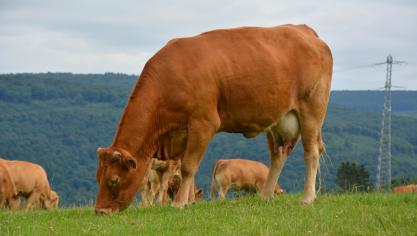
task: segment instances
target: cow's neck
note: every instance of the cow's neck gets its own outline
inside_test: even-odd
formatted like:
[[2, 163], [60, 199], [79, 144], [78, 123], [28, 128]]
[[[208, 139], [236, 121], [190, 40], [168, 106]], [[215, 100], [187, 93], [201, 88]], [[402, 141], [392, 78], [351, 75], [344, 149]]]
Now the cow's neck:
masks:
[[113, 141], [112, 147], [123, 148], [137, 158], [149, 158], [157, 151], [156, 142], [158, 134], [162, 132], [160, 125], [158, 112], [159, 106], [159, 97], [157, 81], [153, 78], [141, 75], [129, 99], [121, 118], [120, 123]]

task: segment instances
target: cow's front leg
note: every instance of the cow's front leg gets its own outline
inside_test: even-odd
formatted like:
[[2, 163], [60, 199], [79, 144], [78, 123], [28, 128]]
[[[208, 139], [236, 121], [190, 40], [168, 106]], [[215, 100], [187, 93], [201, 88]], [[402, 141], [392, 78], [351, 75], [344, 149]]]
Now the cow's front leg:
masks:
[[188, 202], [189, 204], [190, 202], [190, 204], [195, 202], [195, 191], [194, 193], [195, 180], [196, 179], [192, 178], [192, 182], [189, 189]]
[[216, 129], [213, 125], [208, 122], [195, 122], [189, 126], [186, 150], [185, 149], [184, 155], [181, 161], [181, 169], [182, 181], [180, 185], [179, 189], [174, 201], [173, 200], [172, 206], [176, 208], [182, 208], [191, 201], [193, 201], [194, 197], [190, 197], [190, 191], [194, 189], [194, 177], [204, 153]]

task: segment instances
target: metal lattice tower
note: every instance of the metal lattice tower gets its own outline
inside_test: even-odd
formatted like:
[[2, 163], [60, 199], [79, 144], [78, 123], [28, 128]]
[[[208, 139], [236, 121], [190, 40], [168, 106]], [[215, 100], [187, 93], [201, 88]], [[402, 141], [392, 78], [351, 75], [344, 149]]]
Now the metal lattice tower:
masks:
[[386, 77], [384, 97], [384, 104], [382, 116], [380, 136], [380, 141], [378, 161], [377, 169], [376, 184], [376, 188], [379, 192], [384, 189], [391, 190], [391, 126], [391, 92], [392, 82], [391, 84], [392, 76], [392, 65], [404, 63], [400, 61], [393, 61], [392, 55], [388, 55], [385, 62], [374, 64], [377, 65], [387, 64], [386, 73]]
[[390, 189], [391, 179], [391, 91], [392, 69], [392, 64], [393, 60], [391, 55], [389, 55], [386, 62], [387, 66], [385, 87], [384, 98], [384, 104], [382, 116], [380, 136], [380, 141], [378, 161], [377, 172], [376, 187], [379, 192], [384, 187]]

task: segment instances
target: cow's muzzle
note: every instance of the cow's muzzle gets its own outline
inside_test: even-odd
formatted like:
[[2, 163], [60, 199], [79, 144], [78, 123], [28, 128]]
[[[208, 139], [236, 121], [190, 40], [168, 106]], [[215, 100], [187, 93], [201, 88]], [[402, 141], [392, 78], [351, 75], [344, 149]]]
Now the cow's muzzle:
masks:
[[107, 215], [109, 214], [118, 212], [117, 208], [116, 210], [114, 210], [110, 208], [96, 208], [95, 211], [96, 214], [99, 215]]

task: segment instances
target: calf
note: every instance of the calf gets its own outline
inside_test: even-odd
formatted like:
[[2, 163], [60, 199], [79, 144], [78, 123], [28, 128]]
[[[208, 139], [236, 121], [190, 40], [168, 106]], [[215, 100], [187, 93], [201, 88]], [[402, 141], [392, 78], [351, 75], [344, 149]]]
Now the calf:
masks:
[[8, 166], [6, 165], [4, 160], [0, 158], [0, 208], [7, 207], [14, 209], [18, 207], [20, 203], [18, 193], [16, 190], [15, 184], [11, 178]]
[[[215, 192], [217, 191], [220, 198], [224, 199], [229, 189], [231, 188], [238, 191], [243, 190], [247, 192], [254, 192], [259, 193], [267, 179], [269, 170], [267, 166], [262, 163], [256, 161], [239, 159], [231, 159], [229, 160], [218, 160], [213, 168], [212, 175], [211, 198], [215, 198]], [[284, 191], [276, 184], [274, 191], [275, 194], [281, 193]]]
[[50, 187], [45, 170], [40, 166], [40, 165], [24, 161], [14, 161], [4, 160], [10, 171], [11, 178], [15, 184], [17, 193], [21, 196], [25, 197], [26, 200], [24, 208], [27, 210], [34, 208], [43, 208], [47, 209], [57, 205], [57, 195], [52, 193]]
[[[174, 199], [175, 195], [178, 191], [179, 186], [181, 182], [181, 174], [180, 170], [181, 162], [178, 160], [161, 160], [153, 158], [151, 165], [149, 167], [147, 176], [141, 190], [141, 195], [142, 201], [145, 206], [153, 205], [154, 203], [163, 204], [168, 202]], [[196, 199], [202, 199], [202, 189], [198, 189], [195, 185], [193, 193]]]
[[180, 161], [173, 160], [169, 160], [165, 161], [154, 158], [153, 159], [148, 169], [148, 173], [141, 191], [141, 196], [144, 206], [155, 204], [153, 203], [163, 204], [168, 202], [168, 195], [167, 193], [170, 179], [174, 176], [175, 173], [179, 171], [180, 165]]

